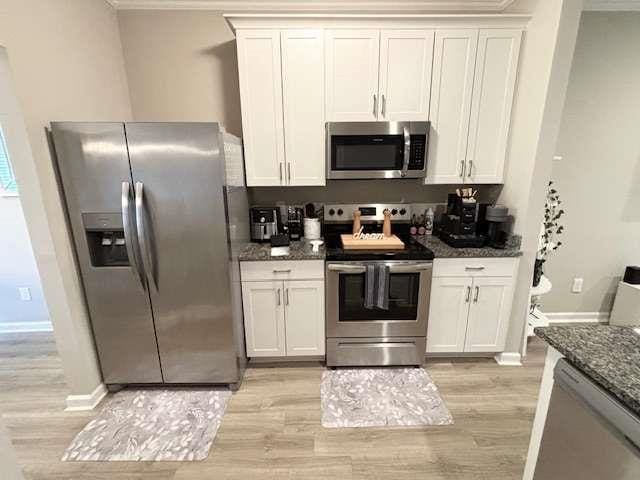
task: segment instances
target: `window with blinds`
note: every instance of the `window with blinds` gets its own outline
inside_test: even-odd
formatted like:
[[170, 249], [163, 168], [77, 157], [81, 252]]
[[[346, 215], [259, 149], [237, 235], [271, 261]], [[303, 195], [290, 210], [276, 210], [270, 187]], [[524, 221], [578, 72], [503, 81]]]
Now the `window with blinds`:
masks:
[[0, 127], [0, 193], [17, 194], [18, 192], [16, 180], [10, 163], [8, 151], [2, 129]]

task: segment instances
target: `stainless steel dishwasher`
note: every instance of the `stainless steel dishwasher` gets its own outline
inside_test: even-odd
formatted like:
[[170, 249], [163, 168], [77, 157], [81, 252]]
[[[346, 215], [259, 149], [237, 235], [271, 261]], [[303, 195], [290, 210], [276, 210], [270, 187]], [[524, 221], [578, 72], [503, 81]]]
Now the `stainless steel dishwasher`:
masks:
[[554, 383], [534, 477], [534, 480], [635, 480], [640, 479], [640, 418], [625, 407], [616, 399], [565, 360], [560, 360], [554, 369]]

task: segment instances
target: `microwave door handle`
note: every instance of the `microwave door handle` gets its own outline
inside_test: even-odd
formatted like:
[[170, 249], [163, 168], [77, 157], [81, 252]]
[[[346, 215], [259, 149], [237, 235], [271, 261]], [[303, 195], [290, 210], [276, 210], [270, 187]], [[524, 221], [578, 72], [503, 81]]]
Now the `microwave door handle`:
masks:
[[409, 130], [406, 126], [403, 127], [404, 141], [404, 150], [403, 165], [401, 173], [401, 177], [405, 177], [407, 174], [409, 164], [409, 160], [411, 148], [411, 142]]

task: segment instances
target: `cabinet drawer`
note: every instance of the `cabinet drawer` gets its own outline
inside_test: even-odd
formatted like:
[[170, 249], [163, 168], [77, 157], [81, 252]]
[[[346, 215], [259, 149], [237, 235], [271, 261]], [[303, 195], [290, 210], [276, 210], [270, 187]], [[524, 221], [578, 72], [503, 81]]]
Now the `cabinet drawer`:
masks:
[[478, 258], [448, 259], [435, 259], [434, 264], [433, 277], [475, 277], [479, 276], [486, 277], [508, 277], [515, 276], [518, 260], [517, 258]]
[[275, 260], [273, 261], [245, 261], [241, 262], [241, 278], [243, 282], [252, 281], [283, 280], [301, 280], [324, 279], [324, 260], [279, 261]]

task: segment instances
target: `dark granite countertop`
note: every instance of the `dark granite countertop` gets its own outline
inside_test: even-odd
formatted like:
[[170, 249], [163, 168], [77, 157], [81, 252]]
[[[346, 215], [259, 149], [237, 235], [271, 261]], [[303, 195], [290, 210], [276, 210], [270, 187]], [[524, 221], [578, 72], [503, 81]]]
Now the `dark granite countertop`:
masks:
[[605, 325], [582, 325], [578, 326], [563, 326], [541, 327], [535, 328], [536, 335], [543, 339], [566, 357], [571, 363], [620, 400], [623, 404], [636, 413], [640, 415], [640, 335], [636, 334], [631, 328]]
[[518, 247], [508, 247], [504, 249], [497, 249], [489, 247], [475, 248], [457, 248], [451, 247], [438, 238], [432, 235], [419, 235], [414, 237], [420, 243], [431, 250], [434, 254], [435, 258], [466, 258], [509, 257], [518, 257], [523, 254]]
[[292, 241], [290, 244], [290, 254], [285, 256], [280, 256], [272, 257], [270, 253], [271, 249], [270, 243], [248, 243], [241, 249], [238, 257], [240, 261], [257, 261], [300, 260], [325, 260], [325, 248], [324, 244], [319, 247], [319, 252], [313, 252], [311, 244], [305, 241]]

